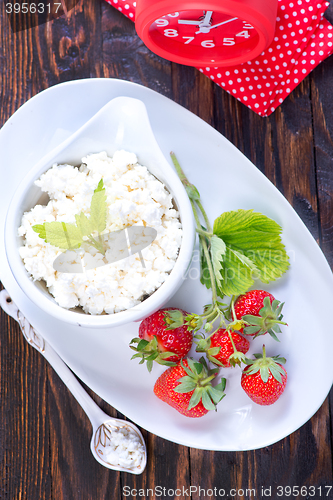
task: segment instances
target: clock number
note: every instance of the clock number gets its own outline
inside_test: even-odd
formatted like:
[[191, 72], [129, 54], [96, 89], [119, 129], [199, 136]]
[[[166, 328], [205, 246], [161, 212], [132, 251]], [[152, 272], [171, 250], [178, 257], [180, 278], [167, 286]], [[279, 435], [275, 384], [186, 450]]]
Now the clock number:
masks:
[[223, 45], [227, 45], [230, 46], [235, 44], [235, 42], [234, 38], [225, 38], [227, 37], [223, 38]]
[[236, 36], [241, 37], [249, 38], [250, 36], [249, 32], [246, 30], [244, 30], [236, 34]]
[[164, 35], [168, 37], [177, 37], [178, 35], [178, 31], [174, 29], [165, 29], [164, 31]]
[[248, 23], [244, 22], [243, 21], [244, 25], [244, 28], [247, 29], [254, 29], [253, 26]]
[[160, 18], [155, 21], [155, 24], [159, 27], [163, 27], [168, 25], [169, 23], [169, 21], [165, 19]]
[[168, 17], [178, 17], [179, 16], [179, 12], [175, 12], [175, 13], [168, 14]]
[[185, 44], [189, 44], [192, 40], [194, 40], [195, 37], [183, 36], [182, 38], [187, 40], [183, 43]]
[[215, 44], [213, 40], [206, 40], [201, 42], [201, 46], [205, 48], [211, 48], [215, 47]]

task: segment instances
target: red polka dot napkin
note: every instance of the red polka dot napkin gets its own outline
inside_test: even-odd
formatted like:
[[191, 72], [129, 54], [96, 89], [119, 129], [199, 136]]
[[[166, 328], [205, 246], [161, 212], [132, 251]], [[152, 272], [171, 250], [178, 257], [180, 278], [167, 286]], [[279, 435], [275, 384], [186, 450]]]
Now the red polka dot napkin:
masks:
[[[279, 0], [278, 5], [277, 20], [274, 40], [266, 50], [255, 59], [237, 66], [223, 67], [202, 67], [198, 69], [216, 83], [251, 109], [261, 116], [268, 116], [274, 111], [303, 79], [321, 62], [333, 52], [333, 26], [322, 16], [329, 5], [327, 1], [322, 2], [317, 0]], [[136, 1], [131, 0], [105, 0], [110, 4], [134, 21]]]

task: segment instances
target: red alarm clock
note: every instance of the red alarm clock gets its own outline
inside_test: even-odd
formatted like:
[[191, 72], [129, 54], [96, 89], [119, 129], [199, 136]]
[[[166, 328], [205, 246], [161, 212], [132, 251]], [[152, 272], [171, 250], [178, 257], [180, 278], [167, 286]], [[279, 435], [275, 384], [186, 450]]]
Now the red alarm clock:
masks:
[[227, 66], [239, 64], [255, 58], [270, 44], [274, 36], [278, 0], [151, 0], [137, 0], [136, 4], [135, 21], [136, 32], [150, 50], [164, 58], [177, 63], [193, 66]]

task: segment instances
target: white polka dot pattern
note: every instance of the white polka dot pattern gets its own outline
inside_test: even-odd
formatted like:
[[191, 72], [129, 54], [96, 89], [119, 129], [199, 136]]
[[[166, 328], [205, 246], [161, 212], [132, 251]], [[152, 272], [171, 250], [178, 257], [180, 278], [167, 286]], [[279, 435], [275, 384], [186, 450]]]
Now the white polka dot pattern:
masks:
[[125, 0], [106, 0], [107, 2], [133, 21], [135, 21], [135, 13], [136, 1], [130, 0], [131, 1]]
[[[216, 83], [251, 109], [261, 116], [267, 116], [271, 114], [306, 76], [321, 62], [333, 52], [333, 26], [322, 16], [329, 5], [328, 1], [320, 2], [316, 0], [279, 0], [275, 36], [270, 46], [257, 58], [237, 66], [223, 67], [206, 67], [198, 69]], [[105, 0], [110, 4], [134, 21], [136, 2], [124, 0]]]

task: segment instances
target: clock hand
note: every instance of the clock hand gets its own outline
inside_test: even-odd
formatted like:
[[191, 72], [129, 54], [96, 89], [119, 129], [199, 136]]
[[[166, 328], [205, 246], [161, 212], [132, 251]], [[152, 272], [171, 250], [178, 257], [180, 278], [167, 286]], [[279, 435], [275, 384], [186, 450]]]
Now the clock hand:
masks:
[[213, 12], [214, 11], [207, 11], [204, 18], [201, 22], [200, 25], [203, 26], [209, 26], [209, 22], [210, 23]]
[[213, 11], [207, 11], [203, 20], [199, 21], [193, 20], [188, 20], [178, 19], [178, 24], [196, 25], [205, 27], [210, 25], [209, 24]]
[[194, 33], [197, 34], [202, 33], [206, 33], [210, 31], [210, 29], [215, 28], [222, 25], [238, 19], [239, 18], [236, 17], [229, 19], [220, 23], [210, 26], [203, 26], [204, 30], [200, 30]]
[[219, 26], [230, 22], [236, 20], [238, 20], [238, 18], [236, 17], [229, 19], [223, 22], [216, 24], [212, 26], [210, 26], [211, 29]]
[[200, 21], [188, 20], [186, 20], [178, 19], [178, 24], [182, 24], [197, 25], [199, 26], [201, 23]]

